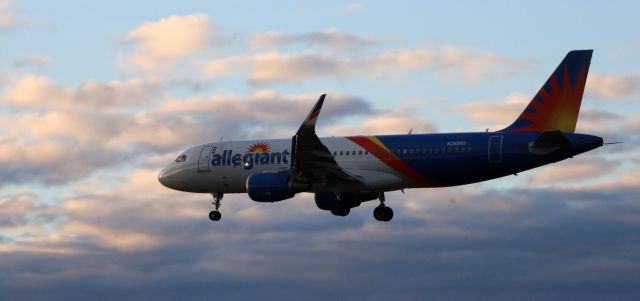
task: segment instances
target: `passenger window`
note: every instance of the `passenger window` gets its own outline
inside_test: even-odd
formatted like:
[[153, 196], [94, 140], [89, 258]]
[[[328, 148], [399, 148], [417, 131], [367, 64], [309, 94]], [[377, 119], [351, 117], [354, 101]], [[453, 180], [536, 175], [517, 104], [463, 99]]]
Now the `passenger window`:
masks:
[[367, 151], [365, 151], [365, 155], [368, 155], [370, 153]]
[[348, 151], [346, 151], [346, 155], [349, 156], [350, 152]]
[[360, 150], [359, 152], [358, 150], [358, 155], [362, 155], [362, 150]]
[[340, 151], [339, 155], [342, 156], [343, 155], [343, 151]]

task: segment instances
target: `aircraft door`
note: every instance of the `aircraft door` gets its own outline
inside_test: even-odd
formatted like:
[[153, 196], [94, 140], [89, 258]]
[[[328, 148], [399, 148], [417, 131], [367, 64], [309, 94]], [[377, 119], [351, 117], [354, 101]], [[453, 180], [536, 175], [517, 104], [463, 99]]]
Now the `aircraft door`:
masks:
[[201, 151], [198, 163], [198, 172], [210, 172], [211, 156], [213, 147], [211, 146], [203, 146], [202, 150]]
[[491, 162], [496, 163], [501, 162], [502, 157], [501, 153], [502, 149], [502, 140], [503, 136], [491, 136], [490, 138], [488, 150], [488, 158], [489, 162]]

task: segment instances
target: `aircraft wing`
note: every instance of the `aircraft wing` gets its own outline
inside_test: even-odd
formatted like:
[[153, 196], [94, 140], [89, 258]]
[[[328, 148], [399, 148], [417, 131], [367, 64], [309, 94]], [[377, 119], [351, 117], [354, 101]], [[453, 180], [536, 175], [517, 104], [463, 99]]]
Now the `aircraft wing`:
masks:
[[361, 182], [344, 171], [336, 162], [333, 155], [321, 141], [315, 131], [315, 125], [324, 101], [326, 94], [322, 94], [319, 99], [298, 130], [296, 134], [292, 139], [292, 154], [291, 173], [296, 179], [324, 182], [328, 182], [335, 179], [350, 182]]

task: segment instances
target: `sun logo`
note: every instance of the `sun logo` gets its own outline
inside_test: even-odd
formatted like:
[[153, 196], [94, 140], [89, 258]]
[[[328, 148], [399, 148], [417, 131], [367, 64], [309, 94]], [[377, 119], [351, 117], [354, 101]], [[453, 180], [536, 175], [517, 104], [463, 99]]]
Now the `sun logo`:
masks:
[[250, 145], [247, 149], [247, 152], [254, 153], [261, 153], [268, 152], [270, 151], [270, 147], [269, 144], [261, 142]]

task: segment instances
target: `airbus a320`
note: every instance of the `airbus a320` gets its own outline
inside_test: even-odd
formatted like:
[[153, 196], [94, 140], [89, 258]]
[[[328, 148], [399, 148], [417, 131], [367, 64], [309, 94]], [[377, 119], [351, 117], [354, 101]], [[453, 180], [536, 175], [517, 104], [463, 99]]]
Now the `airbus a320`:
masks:
[[316, 135], [315, 127], [326, 96], [321, 96], [292, 138], [287, 139], [213, 142], [195, 146], [186, 150], [160, 172], [159, 181], [166, 187], [184, 192], [209, 193], [213, 196], [213, 208], [208, 217], [215, 222], [221, 219], [220, 206], [224, 194], [247, 193], [250, 199], [257, 202], [277, 202], [293, 198], [297, 193], [314, 193], [316, 206], [337, 216], [347, 216], [352, 209], [368, 201], [376, 200], [380, 203], [373, 211], [374, 219], [389, 222], [393, 217], [393, 210], [386, 205], [385, 192], [414, 188], [446, 187], [480, 182], [510, 175], [566, 159], [603, 146], [603, 138], [592, 135], [575, 133], [576, 126], [593, 50], [578, 50], [569, 52], [519, 116], [511, 125], [497, 131], [454, 133], [329, 137], [321, 138]]

